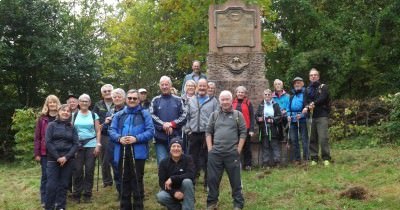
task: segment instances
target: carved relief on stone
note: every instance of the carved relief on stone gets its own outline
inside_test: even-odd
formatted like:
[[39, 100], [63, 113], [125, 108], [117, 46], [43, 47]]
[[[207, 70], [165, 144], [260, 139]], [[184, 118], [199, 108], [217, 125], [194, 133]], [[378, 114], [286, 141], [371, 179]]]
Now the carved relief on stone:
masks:
[[246, 10], [240, 7], [231, 7], [225, 10], [216, 10], [215, 13], [214, 27], [216, 28], [217, 43], [217, 47], [241, 47], [239, 46], [253, 47], [255, 46], [254, 33], [257, 26], [256, 21], [256, 14], [255, 10]]
[[236, 56], [232, 58], [229, 63], [225, 64], [229, 69], [231, 73], [236, 74], [240, 74], [244, 71], [244, 67], [248, 66], [249, 64], [250, 63], [245, 63], [241, 61], [239, 57]]

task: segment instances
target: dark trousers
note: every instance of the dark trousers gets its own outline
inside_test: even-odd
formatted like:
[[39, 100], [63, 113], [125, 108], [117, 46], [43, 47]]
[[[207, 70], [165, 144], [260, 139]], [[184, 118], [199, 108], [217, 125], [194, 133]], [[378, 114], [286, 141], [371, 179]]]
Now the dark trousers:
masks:
[[[143, 204], [144, 198], [144, 187], [143, 180], [145, 164], [145, 160], [137, 160], [133, 161], [132, 148], [131, 146], [121, 147], [121, 155], [119, 163], [119, 174], [123, 175], [120, 179], [122, 183], [121, 184], [121, 195], [120, 210], [143, 210], [144, 208]], [[132, 205], [132, 194], [133, 196], [133, 203]], [[124, 153], [125, 155], [125, 161], [124, 158]]]
[[121, 184], [120, 177], [117, 164], [114, 163], [114, 151], [115, 143], [111, 142], [110, 141], [108, 149], [109, 151], [109, 162], [111, 166], [114, 175], [113, 179], [114, 179], [115, 186], [119, 194], [120, 194], [120, 186]]
[[199, 174], [201, 169], [205, 170], [204, 171], [204, 184], [206, 187], [207, 173], [206, 167], [207, 151], [205, 139], [205, 132], [201, 132], [199, 133], [193, 133], [188, 136], [189, 143], [190, 147], [189, 149], [189, 153], [192, 157], [195, 167], [195, 174]]
[[57, 204], [56, 209], [66, 209], [66, 197], [69, 183], [72, 172], [73, 164], [69, 160], [61, 167], [58, 162], [54, 161], [47, 161], [47, 174], [46, 197], [46, 202], [45, 209], [54, 209], [56, 203]]
[[218, 152], [211, 150], [208, 154], [208, 162], [207, 166], [208, 174], [208, 184], [209, 190], [207, 198], [207, 206], [210, 206], [218, 202], [219, 192], [219, 188], [222, 177], [224, 170], [227, 172], [231, 187], [233, 202], [234, 207], [243, 208], [244, 204], [244, 198], [242, 193], [241, 176], [240, 156], [236, 150], [231, 152], [223, 153]]
[[41, 204], [45, 204], [46, 200], [46, 194], [47, 176], [47, 156], [41, 156], [40, 162], [41, 166], [41, 170], [42, 174], [41, 177], [40, 190], [41, 200]]
[[243, 163], [244, 167], [248, 166], [252, 166], [252, 160], [251, 143], [251, 138], [248, 130], [244, 145], [242, 150], [243, 158]]
[[113, 184], [113, 180], [111, 172], [111, 168], [110, 159], [112, 158], [110, 152], [112, 151], [108, 148], [113, 146], [113, 143], [110, 142], [109, 137], [108, 135], [103, 135], [103, 133], [101, 137], [101, 141], [102, 147], [101, 145], [100, 161], [102, 173], [103, 184], [104, 186]]
[[263, 165], [271, 165], [280, 163], [281, 156], [280, 153], [281, 146], [280, 141], [278, 127], [275, 125], [268, 125], [267, 128], [264, 128], [262, 138], [262, 157]]
[[95, 148], [91, 147], [89, 148], [85, 148], [79, 149], [77, 153], [76, 158], [74, 161], [74, 166], [73, 180], [74, 178], [73, 187], [73, 191], [74, 189], [73, 196], [76, 198], [80, 198], [83, 191], [83, 196], [90, 198], [92, 195], [92, 191], [94, 179], [94, 175], [95, 163], [96, 159], [93, 153]]

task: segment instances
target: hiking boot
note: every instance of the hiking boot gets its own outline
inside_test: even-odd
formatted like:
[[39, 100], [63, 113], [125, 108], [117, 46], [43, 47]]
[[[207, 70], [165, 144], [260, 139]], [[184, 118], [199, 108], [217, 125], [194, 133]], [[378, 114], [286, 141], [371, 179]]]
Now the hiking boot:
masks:
[[311, 162], [311, 166], [316, 166], [317, 164], [317, 162], [313, 160]]
[[233, 210], [241, 210], [241, 208], [237, 207], [236, 208], [235, 206]]
[[325, 160], [324, 163], [325, 168], [326, 167], [330, 165], [330, 161], [329, 160]]
[[218, 205], [217, 203], [213, 204], [209, 205], [211, 206], [207, 206], [207, 210], [218, 210], [217, 204]]

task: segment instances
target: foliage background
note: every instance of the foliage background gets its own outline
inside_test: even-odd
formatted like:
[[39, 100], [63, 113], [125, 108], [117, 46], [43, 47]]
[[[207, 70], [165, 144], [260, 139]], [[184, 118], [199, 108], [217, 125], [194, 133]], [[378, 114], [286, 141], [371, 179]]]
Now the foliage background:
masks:
[[[153, 95], [157, 93], [157, 83], [160, 76], [165, 74], [173, 77], [174, 85], [179, 89], [182, 76], [190, 71], [191, 61], [197, 59], [205, 63], [208, 50], [208, 7], [214, 3], [223, 3], [223, 0], [122, 0], [114, 8], [103, 1], [91, 0], [73, 0], [69, 1], [53, 0], [0, 0], [0, 96], [0, 160], [10, 160], [14, 159], [14, 133], [11, 129], [12, 116], [16, 109], [41, 106], [47, 94], [57, 94], [63, 102], [69, 91], [76, 94], [89, 93], [95, 102], [99, 97], [99, 87], [106, 82], [125, 89], [144, 87]], [[266, 79], [273, 80], [278, 77], [284, 81], [290, 81], [295, 76], [306, 78], [309, 68], [314, 67], [320, 70], [323, 82], [329, 85], [332, 98], [337, 99], [350, 99], [369, 100], [374, 97], [399, 92], [400, 66], [398, 61], [400, 57], [400, 0], [355, 0], [350, 2], [345, 0], [245, 0], [246, 3], [259, 5], [262, 12], [262, 26], [263, 48], [266, 54]], [[400, 127], [395, 123], [388, 123], [385, 130], [395, 131]], [[397, 121], [396, 114], [392, 113], [391, 119]], [[204, 72], [207, 67], [202, 65]]]

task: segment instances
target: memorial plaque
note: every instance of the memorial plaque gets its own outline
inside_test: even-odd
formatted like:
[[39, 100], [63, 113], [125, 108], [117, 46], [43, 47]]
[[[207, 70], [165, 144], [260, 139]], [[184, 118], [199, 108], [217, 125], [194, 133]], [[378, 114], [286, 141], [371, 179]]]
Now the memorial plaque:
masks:
[[217, 47], [255, 47], [255, 42], [254, 38], [256, 23], [255, 10], [245, 10], [242, 8], [233, 8], [231, 7], [224, 11], [219, 10], [215, 11], [215, 26], [217, 34]]

